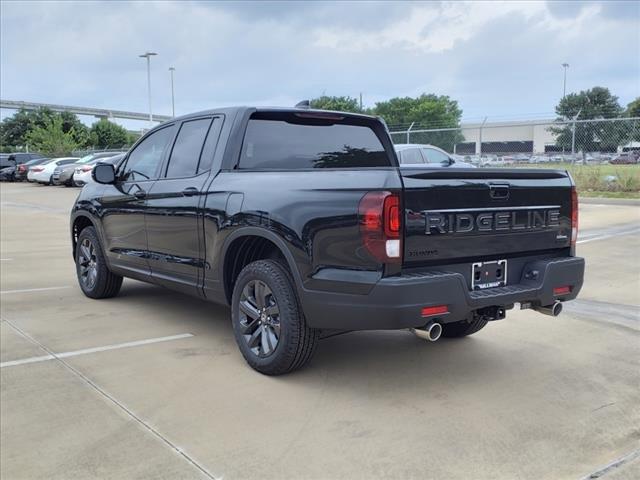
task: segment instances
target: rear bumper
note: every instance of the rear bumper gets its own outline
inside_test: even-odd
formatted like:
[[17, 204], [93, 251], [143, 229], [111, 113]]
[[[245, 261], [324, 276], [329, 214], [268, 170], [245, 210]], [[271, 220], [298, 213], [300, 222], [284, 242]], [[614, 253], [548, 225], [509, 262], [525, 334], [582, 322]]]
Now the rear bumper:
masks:
[[[523, 270], [523, 275], [518, 284], [478, 291], [470, 291], [464, 278], [460, 273], [432, 272], [382, 278], [373, 287], [368, 294], [361, 295], [311, 290], [305, 290], [303, 294], [303, 307], [309, 326], [316, 328], [354, 330], [395, 329], [419, 327], [436, 318], [442, 323], [456, 322], [468, 318], [478, 309], [495, 306], [508, 306], [518, 302], [530, 302], [534, 305], [549, 305], [558, 300], [563, 301], [575, 299], [582, 287], [584, 271], [584, 259], [577, 257], [565, 257], [555, 259], [539, 260], [528, 263]], [[422, 307], [447, 305], [449, 313], [436, 317], [422, 318], [421, 313]], [[554, 287], [571, 286], [570, 293], [558, 296], [553, 293]], [[525, 272], [538, 271], [537, 278], [525, 279]]]

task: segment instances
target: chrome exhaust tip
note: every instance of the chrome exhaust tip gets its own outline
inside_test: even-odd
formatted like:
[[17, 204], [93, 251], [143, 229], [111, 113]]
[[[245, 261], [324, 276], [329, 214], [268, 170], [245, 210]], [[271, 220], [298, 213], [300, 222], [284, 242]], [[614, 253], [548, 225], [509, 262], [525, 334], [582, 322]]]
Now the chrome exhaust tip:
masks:
[[559, 315], [562, 311], [563, 307], [561, 302], [557, 301], [552, 304], [547, 306], [540, 306], [534, 307], [534, 310], [539, 312], [543, 314], [555, 317]]
[[441, 337], [442, 333], [442, 324], [435, 322], [431, 322], [423, 327], [419, 328], [410, 328], [411, 332], [421, 339], [433, 342], [437, 341]]

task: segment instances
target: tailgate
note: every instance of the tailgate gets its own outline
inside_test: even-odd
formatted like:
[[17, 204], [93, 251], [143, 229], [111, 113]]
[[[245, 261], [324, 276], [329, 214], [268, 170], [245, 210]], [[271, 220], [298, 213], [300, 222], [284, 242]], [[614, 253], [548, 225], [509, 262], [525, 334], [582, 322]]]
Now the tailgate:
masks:
[[403, 201], [405, 213], [404, 232], [404, 265], [411, 265], [444, 261], [478, 259], [495, 259], [533, 252], [566, 248], [570, 247], [571, 231], [571, 178], [566, 171], [535, 169], [442, 169], [400, 168], [404, 186]]

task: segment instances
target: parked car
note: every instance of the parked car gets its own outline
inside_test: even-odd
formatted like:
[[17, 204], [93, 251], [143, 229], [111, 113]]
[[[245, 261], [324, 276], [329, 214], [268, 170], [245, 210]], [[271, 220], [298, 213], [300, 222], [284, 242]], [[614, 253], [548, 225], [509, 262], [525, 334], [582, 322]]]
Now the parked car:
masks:
[[635, 152], [624, 152], [612, 158], [610, 161], [611, 164], [622, 165], [629, 165], [638, 163], [638, 158]]
[[53, 183], [56, 185], [72, 186], [75, 172], [75, 169], [80, 165], [87, 164], [97, 159], [108, 158], [125, 152], [115, 151], [113, 152], [99, 152], [90, 154], [83, 157], [73, 164], [71, 164], [59, 167], [54, 170], [53, 179]]
[[9, 157], [12, 155], [8, 153], [1, 153], [0, 156], [0, 169], [2, 169], [16, 165], [15, 160], [16, 159], [9, 160]]
[[503, 319], [514, 304], [557, 317], [564, 301], [575, 299], [583, 285], [584, 259], [574, 256], [578, 229], [578, 198], [570, 175], [564, 170], [541, 170], [442, 169], [426, 165], [401, 169], [387, 127], [378, 117], [298, 108], [282, 109], [241, 107], [211, 110], [173, 119], [148, 131], [126, 155], [119, 167], [99, 163], [92, 171], [94, 182], [86, 185], [78, 195], [70, 216], [70, 241], [80, 289], [90, 299], [117, 296], [125, 276], [175, 289], [202, 299], [231, 305], [231, 322], [237, 345], [249, 365], [263, 374], [284, 374], [308, 363], [324, 330], [339, 331], [412, 328], [418, 337], [435, 341], [441, 336], [464, 337], [483, 329], [489, 321]]
[[0, 169], [0, 181], [6, 181], [11, 182], [15, 181], [15, 173], [16, 167], [14, 166], [7, 166], [5, 167]]
[[[9, 167], [14, 167], [15, 169], [11, 175], [12, 181], [17, 180], [16, 176], [17, 172], [17, 166], [21, 164], [37, 158], [43, 158], [43, 156], [37, 153], [28, 153], [17, 152], [13, 153], [0, 154], [0, 170]], [[8, 172], [9, 171], [5, 172], [5, 176], [9, 176]]]
[[28, 181], [37, 182], [41, 184], [51, 185], [52, 183], [53, 172], [57, 166], [65, 165], [74, 163], [80, 158], [76, 157], [63, 157], [59, 158], [55, 158], [42, 164], [30, 167], [27, 177]]
[[426, 144], [396, 144], [394, 147], [398, 156], [401, 167], [406, 167], [417, 166], [424, 167], [427, 163], [429, 167], [436, 168], [446, 167], [457, 168], [475, 168], [474, 165], [456, 159], [445, 151], [435, 146]]
[[124, 158], [124, 154], [119, 154], [111, 157], [94, 159], [92, 161], [81, 166], [76, 167], [73, 176], [73, 182], [74, 186], [79, 186], [81, 187], [88, 183], [92, 183], [92, 171], [96, 164], [103, 163], [107, 163], [113, 165], [117, 168], [120, 162]]
[[23, 181], [27, 180], [27, 176], [30, 168], [33, 166], [39, 165], [49, 161], [51, 159], [44, 157], [40, 158], [37, 158], [27, 161], [24, 163], [19, 163], [16, 168], [15, 175], [15, 181]]
[[9, 155], [8, 160], [13, 162], [17, 165], [27, 162], [34, 159], [45, 158], [44, 156], [38, 153], [28, 153], [16, 152]]
[[543, 155], [534, 155], [529, 158], [528, 163], [532, 164], [547, 163], [549, 162], [549, 158]]
[[9, 160], [10, 154], [0, 154], [0, 181], [15, 181], [15, 172], [16, 164], [14, 159]]

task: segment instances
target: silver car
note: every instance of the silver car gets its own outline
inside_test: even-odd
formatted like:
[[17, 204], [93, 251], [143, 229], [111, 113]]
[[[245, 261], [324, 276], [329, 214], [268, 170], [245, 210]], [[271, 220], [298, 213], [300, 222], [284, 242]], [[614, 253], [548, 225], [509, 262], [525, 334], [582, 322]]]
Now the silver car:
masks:
[[474, 165], [454, 159], [450, 154], [436, 146], [425, 144], [398, 144], [394, 146], [400, 161], [401, 167], [424, 166], [438, 168], [442, 167], [457, 168], [476, 168]]

